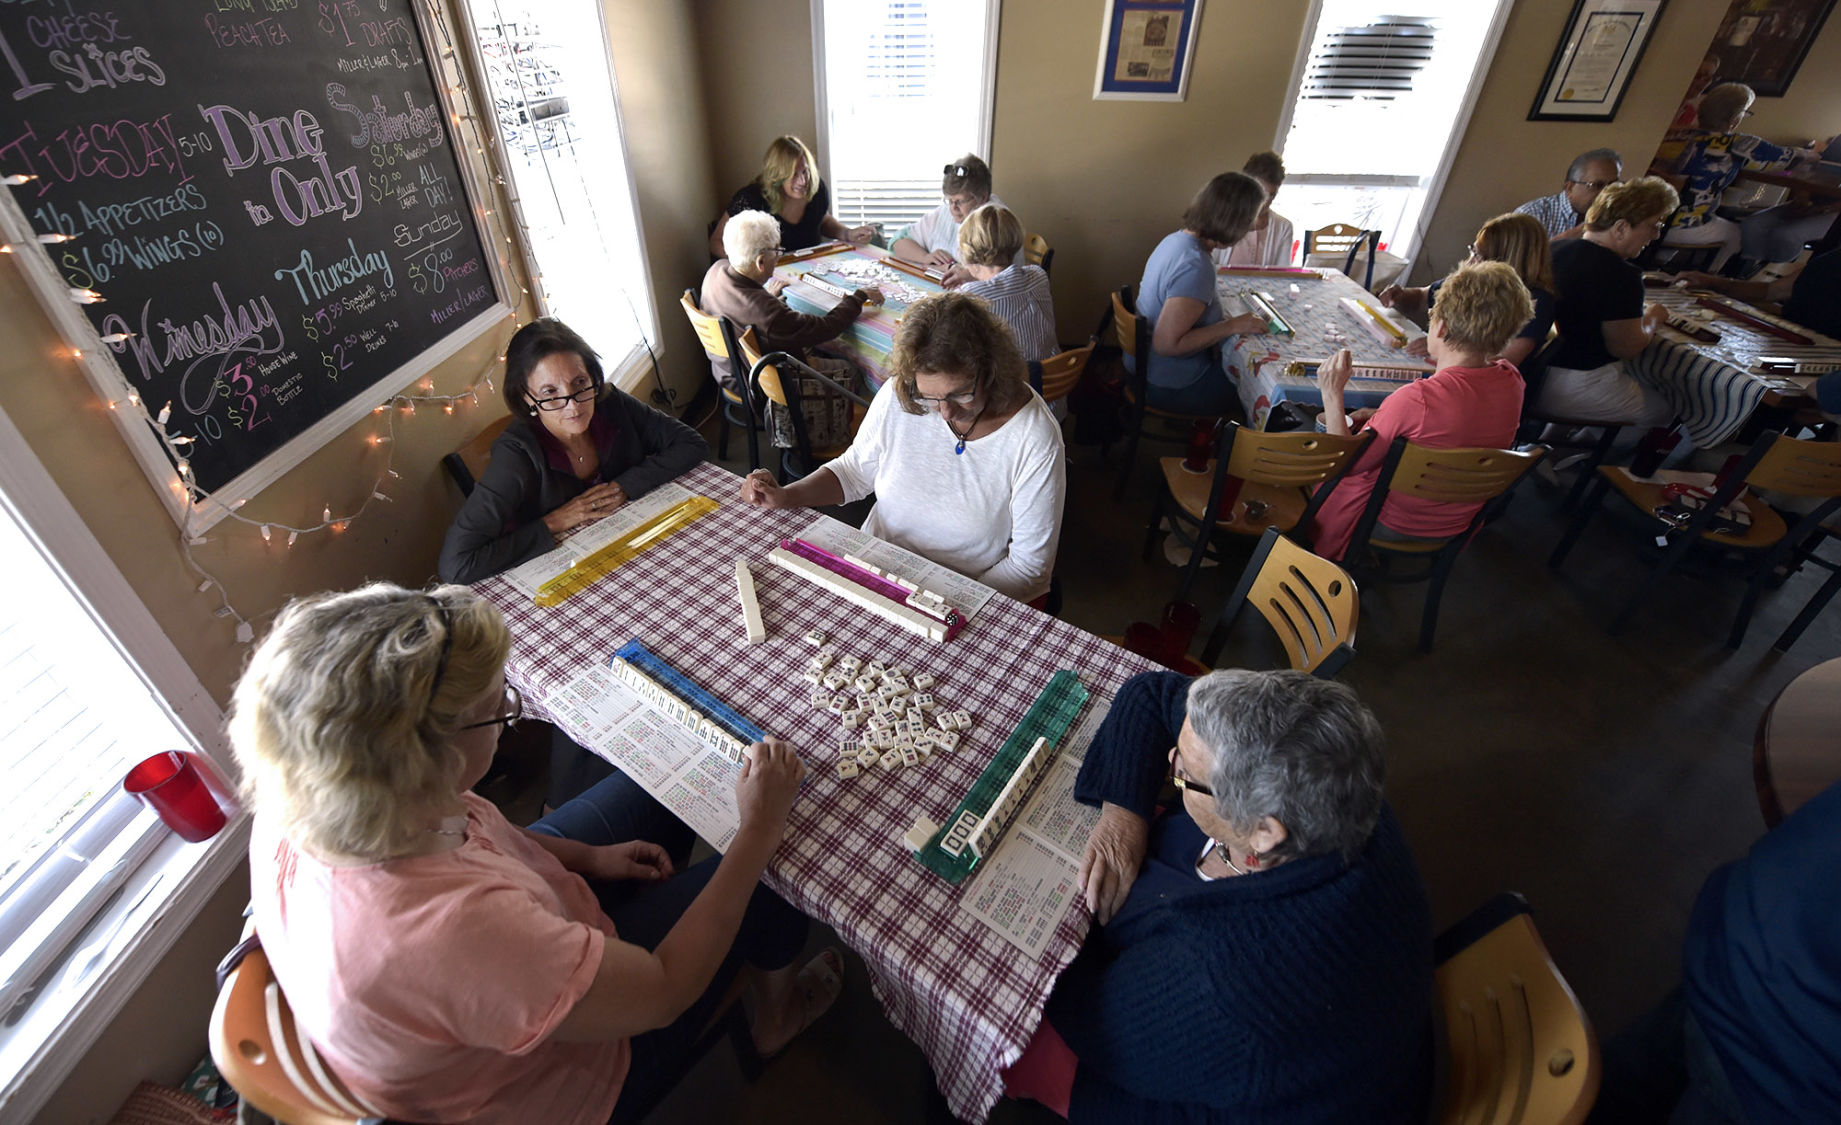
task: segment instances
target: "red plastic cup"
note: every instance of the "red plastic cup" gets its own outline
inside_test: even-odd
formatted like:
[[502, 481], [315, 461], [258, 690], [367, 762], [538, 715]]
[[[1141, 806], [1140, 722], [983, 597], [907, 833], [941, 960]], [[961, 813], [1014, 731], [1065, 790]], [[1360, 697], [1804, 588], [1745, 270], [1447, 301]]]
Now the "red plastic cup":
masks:
[[204, 774], [192, 754], [168, 750], [152, 756], [132, 767], [123, 781], [123, 789], [155, 812], [163, 822], [184, 840], [194, 842], [206, 841], [228, 823], [224, 810], [208, 785]]
[[1187, 471], [1198, 474], [1208, 472], [1208, 462], [1214, 453], [1219, 424], [1218, 420], [1200, 419], [1194, 421], [1185, 459], [1181, 466]]

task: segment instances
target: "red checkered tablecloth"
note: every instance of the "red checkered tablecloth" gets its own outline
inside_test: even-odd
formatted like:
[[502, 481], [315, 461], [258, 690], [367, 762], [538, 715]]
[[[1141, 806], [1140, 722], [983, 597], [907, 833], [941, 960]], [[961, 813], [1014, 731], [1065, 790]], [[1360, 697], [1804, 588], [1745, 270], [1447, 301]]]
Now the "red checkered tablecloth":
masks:
[[[544, 699], [591, 663], [604, 663], [614, 649], [632, 637], [763, 728], [796, 744], [808, 760], [808, 777], [766, 881], [791, 904], [834, 928], [868, 964], [875, 992], [890, 1020], [922, 1048], [953, 1111], [964, 1120], [982, 1120], [1003, 1091], [999, 1071], [1019, 1056], [1036, 1028], [1054, 980], [1078, 950], [1089, 924], [1085, 909], [1071, 909], [1036, 962], [959, 907], [959, 897], [975, 879], [955, 888], [914, 862], [900, 840], [919, 814], [943, 822], [1058, 668], [1074, 668], [1101, 708], [1127, 677], [1152, 667], [1142, 658], [1001, 595], [993, 598], [956, 639], [941, 645], [922, 639], [766, 562], [767, 551], [811, 524], [813, 511], [763, 512], [738, 502], [740, 477], [705, 463], [679, 478], [680, 484], [723, 505], [556, 608], [539, 608], [499, 577], [477, 589], [503, 611], [514, 634], [507, 675], [525, 694], [527, 714], [549, 719]], [[838, 720], [809, 707], [809, 686], [798, 679], [812, 651], [803, 637], [816, 627], [843, 653], [886, 660], [937, 676], [936, 698], [974, 714], [974, 725], [956, 753], [937, 753], [922, 767], [837, 779]], [[733, 560], [750, 559], [768, 637], [760, 645], [747, 645], [734, 585]]]

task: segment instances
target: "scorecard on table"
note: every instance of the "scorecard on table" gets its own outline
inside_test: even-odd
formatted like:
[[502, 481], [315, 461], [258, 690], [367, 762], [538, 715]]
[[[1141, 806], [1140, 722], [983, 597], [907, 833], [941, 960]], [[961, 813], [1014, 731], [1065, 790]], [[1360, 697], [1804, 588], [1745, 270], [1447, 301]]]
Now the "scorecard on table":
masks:
[[[1031, 783], [1047, 766], [1090, 697], [1075, 671], [1064, 669], [1057, 671], [963, 799], [948, 816], [944, 825], [927, 829], [925, 843], [913, 853], [918, 863], [957, 886], [987, 859], [1026, 796]], [[915, 830], [928, 828], [924, 817]]]

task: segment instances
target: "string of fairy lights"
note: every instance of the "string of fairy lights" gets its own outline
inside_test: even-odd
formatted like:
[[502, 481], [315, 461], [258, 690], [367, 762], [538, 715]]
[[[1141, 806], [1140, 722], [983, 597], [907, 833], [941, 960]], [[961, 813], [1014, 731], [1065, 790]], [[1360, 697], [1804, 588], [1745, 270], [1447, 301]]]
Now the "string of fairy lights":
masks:
[[[293, 547], [304, 536], [341, 533], [376, 506], [393, 502], [386, 488], [401, 477], [393, 466], [398, 419], [415, 415], [419, 406], [452, 415], [460, 408], [479, 405], [481, 392], [494, 393], [493, 378], [505, 358], [499, 353], [462, 390], [438, 393], [432, 373], [374, 407], [370, 415], [382, 424], [365, 438], [366, 448], [382, 450], [383, 462], [363, 499], [348, 511], [336, 513], [330, 501], [323, 505], [318, 522], [289, 523], [246, 516], [240, 512], [247, 498], [224, 502], [198, 484], [189, 463], [193, 437], [169, 431], [173, 407], [169, 401], [153, 412], [124, 378], [120, 394], [109, 397], [109, 410], [137, 410], [174, 464], [175, 478], [170, 484], [186, 503], [178, 542], [186, 565], [198, 577], [197, 594], [217, 593], [216, 618], [234, 621], [237, 641], [253, 643], [255, 625], [235, 607], [222, 580], [197, 560], [192, 549], [210, 542], [225, 521], [250, 530], [267, 548], [279, 543], [284, 551]], [[542, 275], [535, 275], [528, 284], [518, 281], [511, 262], [516, 246], [511, 228], [528, 241], [530, 235], [517, 192], [501, 163], [498, 140], [474, 106], [459, 48], [439, 0], [427, 0], [428, 23], [439, 33], [440, 49], [429, 61], [451, 94], [450, 116], [457, 139], [462, 128], [470, 130], [469, 146], [484, 168], [488, 184], [504, 196], [503, 207], [476, 206], [504, 276], [519, 289], [506, 318], [518, 325], [534, 284], [541, 287]], [[107, 299], [94, 288], [69, 287], [69, 299], [87, 306]], [[134, 334], [121, 332], [96, 336], [99, 343], [120, 352]], [[0, 184], [16, 188], [37, 179], [33, 174], [0, 174]], [[71, 241], [79, 236], [61, 233], [36, 234], [37, 243], [49, 246]], [[208, 511], [219, 523], [208, 532], [197, 529], [196, 524]], [[0, 244], [0, 255], [18, 251], [12, 244]], [[82, 360], [83, 349], [72, 346], [71, 359]]]

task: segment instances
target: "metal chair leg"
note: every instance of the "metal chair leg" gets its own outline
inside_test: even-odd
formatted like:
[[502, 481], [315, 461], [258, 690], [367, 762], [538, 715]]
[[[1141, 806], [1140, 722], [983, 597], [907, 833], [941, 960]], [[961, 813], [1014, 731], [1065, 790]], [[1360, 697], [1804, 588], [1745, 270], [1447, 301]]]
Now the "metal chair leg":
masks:
[[719, 460], [726, 460], [730, 430], [727, 402], [722, 401], [718, 412], [719, 428], [717, 452]]
[[1697, 540], [1686, 536], [1677, 536], [1670, 544], [1645, 580], [1612, 623], [1607, 632], [1615, 634], [1625, 628], [1639, 607], [1648, 600], [1650, 594], [1678, 565]]
[[1165, 516], [1165, 498], [1167, 494], [1167, 488], [1160, 490], [1157, 498], [1154, 502], [1141, 553], [1141, 559], [1148, 562], [1152, 559], [1158, 533]]
[[1836, 570], [1827, 580], [1775, 642], [1773, 648], [1780, 652], [1786, 652], [1823, 610], [1841, 589], [1841, 570]]
[[1591, 475], [1593, 482], [1570, 526], [1550, 555], [1547, 564], [1550, 569], [1557, 571], [1600, 506], [1604, 493], [1609, 489], [1609, 483], [1594, 471]]
[[1431, 653], [1445, 584], [1455, 565], [1455, 561], [1461, 550], [1442, 551], [1430, 574], [1423, 612], [1419, 646], [1422, 653]]

